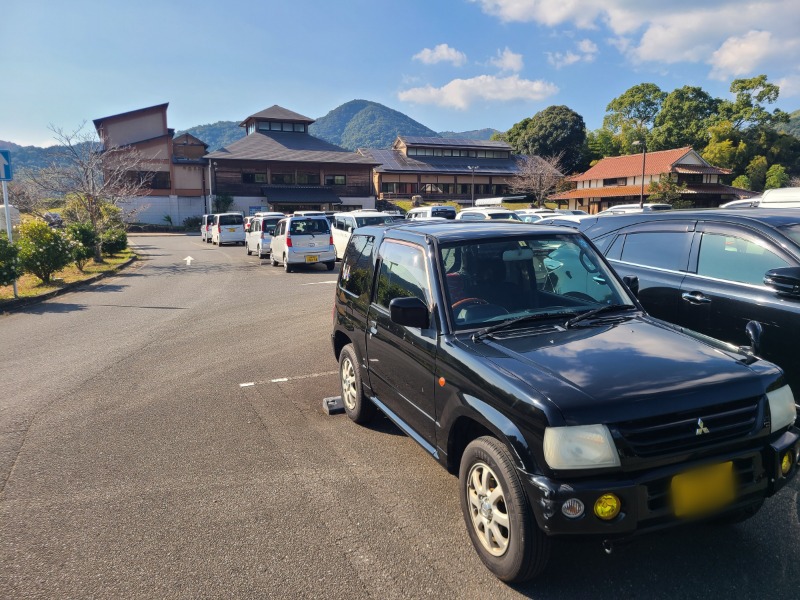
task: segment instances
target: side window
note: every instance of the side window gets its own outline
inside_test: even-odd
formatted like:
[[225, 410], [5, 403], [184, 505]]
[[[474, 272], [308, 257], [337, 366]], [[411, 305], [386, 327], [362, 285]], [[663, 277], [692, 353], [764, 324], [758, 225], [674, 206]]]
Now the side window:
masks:
[[359, 305], [366, 305], [369, 300], [369, 294], [371, 286], [372, 264], [372, 255], [374, 243], [374, 238], [370, 236], [357, 235], [352, 237], [342, 262], [341, 276], [339, 285], [341, 289], [345, 290], [358, 299], [354, 302]]
[[430, 305], [430, 294], [423, 250], [419, 247], [388, 241], [381, 246], [381, 262], [376, 302], [380, 305], [388, 309], [391, 300], [402, 297], [416, 297], [422, 300], [426, 305]]
[[343, 217], [338, 217], [338, 216], [334, 218], [334, 228], [339, 230], [343, 230], [344, 226]]
[[731, 281], [756, 285], [763, 285], [764, 274], [771, 269], [789, 266], [787, 262], [761, 245], [746, 239], [729, 235], [709, 233], [704, 233], [701, 240], [698, 259], [698, 275]]
[[674, 231], [672, 232], [652, 232], [630, 233], [626, 234], [620, 260], [640, 265], [672, 270], [686, 270], [693, 232]]

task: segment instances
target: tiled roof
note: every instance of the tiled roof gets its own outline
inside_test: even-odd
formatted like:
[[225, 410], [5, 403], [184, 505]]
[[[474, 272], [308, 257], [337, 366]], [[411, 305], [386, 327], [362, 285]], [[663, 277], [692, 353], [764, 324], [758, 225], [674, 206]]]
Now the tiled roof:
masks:
[[[549, 196], [553, 200], [563, 200], [579, 198], [606, 198], [640, 196], [641, 192], [641, 185], [627, 185], [625, 186], [611, 186], [576, 189]], [[712, 194], [733, 195], [746, 198], [758, 195], [754, 192], [720, 184], [698, 184], [688, 186], [683, 194], [689, 195], [698, 194]], [[649, 194], [647, 184], [644, 189], [645, 199]]]
[[709, 165], [683, 164], [676, 164], [672, 171], [676, 173], [685, 174], [715, 174], [726, 175], [732, 173], [731, 169], [722, 168]]
[[447, 138], [416, 136], [398, 136], [398, 140], [402, 141], [408, 146], [436, 146], [449, 147], [472, 148], [487, 149], [512, 150], [511, 146], [507, 142], [490, 140], [477, 140], [453, 138]]
[[508, 159], [497, 159], [454, 157], [441, 157], [425, 156], [409, 157], [399, 150], [371, 149], [359, 149], [360, 153], [366, 157], [370, 157], [374, 163], [380, 164], [374, 170], [378, 172], [419, 172], [461, 174], [471, 175], [471, 171], [467, 166], [479, 166], [475, 171], [475, 175], [500, 175], [515, 176], [519, 171], [517, 157], [513, 156]]
[[[618, 177], [641, 176], [643, 170], [642, 159], [642, 153], [638, 154], [604, 158], [584, 173], [570, 177], [570, 181], [583, 181]], [[690, 146], [677, 149], [646, 153], [644, 170], [646, 175], [658, 175], [671, 171], [672, 167], [693, 150]]]
[[244, 127], [247, 122], [252, 119], [265, 120], [287, 121], [313, 123], [315, 120], [284, 108], [277, 105], [271, 107], [263, 110], [244, 119], [239, 126]]
[[226, 146], [208, 154], [204, 157], [212, 160], [218, 159], [266, 161], [332, 163], [371, 166], [378, 163], [358, 153], [346, 150], [305, 133], [285, 132], [254, 132]]

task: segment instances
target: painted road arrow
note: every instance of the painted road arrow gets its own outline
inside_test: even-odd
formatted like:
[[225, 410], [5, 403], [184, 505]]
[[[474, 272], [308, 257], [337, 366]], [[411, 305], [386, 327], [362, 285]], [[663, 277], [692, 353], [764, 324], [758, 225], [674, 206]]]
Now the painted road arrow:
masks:
[[187, 256], [182, 260], [186, 261], [187, 266], [190, 266], [192, 261], [194, 260], [191, 256]]

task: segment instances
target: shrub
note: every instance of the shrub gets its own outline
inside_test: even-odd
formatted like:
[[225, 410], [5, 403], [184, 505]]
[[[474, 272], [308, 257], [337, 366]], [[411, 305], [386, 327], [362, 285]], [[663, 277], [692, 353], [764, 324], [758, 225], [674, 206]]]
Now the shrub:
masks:
[[107, 254], [112, 255], [119, 253], [126, 249], [128, 247], [127, 234], [123, 228], [115, 227], [104, 232], [101, 237], [102, 241], [102, 251]]
[[44, 221], [36, 220], [20, 224], [20, 238], [18, 244], [20, 262], [23, 270], [36, 276], [45, 284], [49, 283], [52, 275], [73, 262], [72, 243], [61, 231], [50, 228]]
[[18, 255], [18, 247], [14, 244], [9, 242], [6, 235], [0, 235], [0, 286], [10, 285], [14, 280], [19, 278], [23, 273]]
[[233, 204], [234, 200], [232, 196], [228, 194], [217, 194], [214, 199], [212, 205], [212, 209], [214, 213], [221, 213], [228, 212], [230, 208]]
[[97, 240], [97, 233], [89, 222], [79, 222], [77, 223], [71, 223], [67, 228], [67, 234], [71, 239], [73, 243], [73, 259], [78, 269], [83, 273], [83, 268], [87, 261], [94, 257], [95, 247]]
[[186, 230], [194, 230], [198, 229], [201, 225], [202, 221], [202, 216], [191, 216], [193, 217], [188, 217], [183, 221], [183, 225]]

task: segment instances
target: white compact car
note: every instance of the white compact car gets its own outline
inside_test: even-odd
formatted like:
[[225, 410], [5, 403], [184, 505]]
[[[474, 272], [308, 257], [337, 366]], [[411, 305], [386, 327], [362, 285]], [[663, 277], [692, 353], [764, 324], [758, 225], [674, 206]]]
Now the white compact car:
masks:
[[244, 221], [243, 214], [230, 212], [231, 213], [223, 213], [214, 215], [214, 220], [212, 228], [212, 243], [221, 246], [228, 243], [244, 244], [245, 240]]
[[371, 210], [356, 211], [339, 213], [333, 214], [332, 232], [337, 260], [342, 258], [348, 242], [354, 229], [369, 225], [374, 225], [391, 224], [395, 218], [391, 215]]
[[256, 254], [261, 259], [268, 257], [270, 255], [272, 238], [275, 228], [284, 215], [280, 214], [274, 216], [255, 216], [251, 219], [250, 228], [245, 237], [245, 248], [248, 255]]
[[292, 272], [297, 266], [323, 263], [329, 271], [334, 269], [336, 258], [335, 248], [328, 219], [323, 216], [292, 216], [280, 220], [276, 226], [271, 243], [270, 259], [273, 266], [282, 263], [286, 272]]
[[214, 222], [214, 214], [203, 214], [201, 220], [201, 224], [200, 228], [201, 236], [201, 241], [208, 243], [211, 243], [213, 220]]
[[457, 213], [456, 220], [508, 220], [521, 221], [520, 217], [513, 211], [502, 208], [466, 208]]

